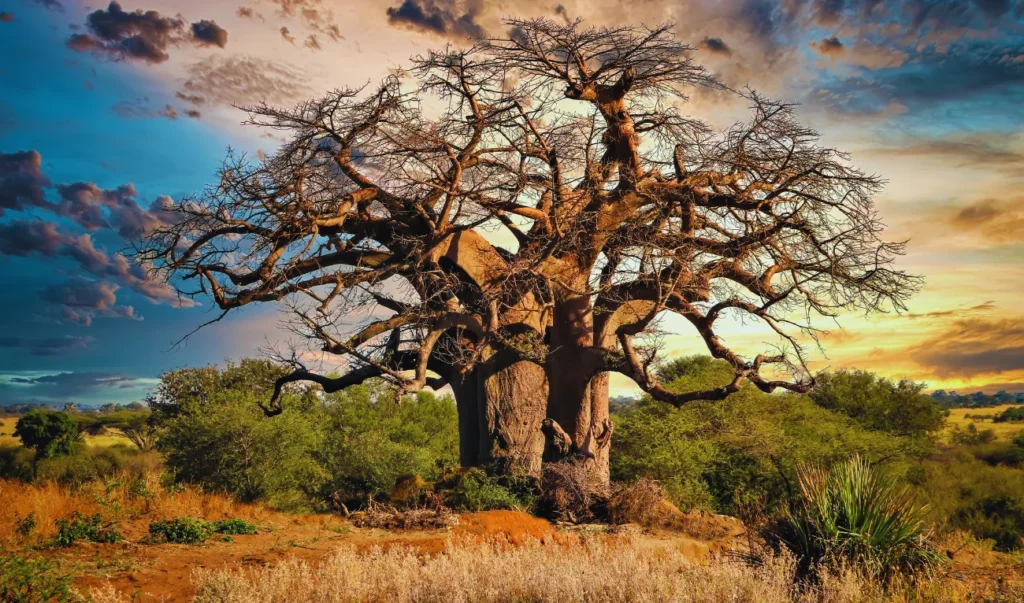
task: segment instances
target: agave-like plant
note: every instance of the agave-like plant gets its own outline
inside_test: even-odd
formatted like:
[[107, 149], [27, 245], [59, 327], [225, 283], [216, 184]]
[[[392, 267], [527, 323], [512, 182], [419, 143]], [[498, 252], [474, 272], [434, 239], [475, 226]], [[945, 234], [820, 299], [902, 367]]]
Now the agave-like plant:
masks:
[[897, 574], [909, 575], [932, 571], [943, 559], [930, 541], [930, 531], [924, 519], [926, 507], [917, 506], [906, 489], [899, 489], [875, 473], [869, 463], [857, 455], [849, 460], [831, 467], [804, 467], [798, 470], [799, 492], [779, 521], [768, 531], [769, 541], [784, 545], [799, 557], [801, 570], [808, 572], [818, 567], [854, 566], [885, 578]]

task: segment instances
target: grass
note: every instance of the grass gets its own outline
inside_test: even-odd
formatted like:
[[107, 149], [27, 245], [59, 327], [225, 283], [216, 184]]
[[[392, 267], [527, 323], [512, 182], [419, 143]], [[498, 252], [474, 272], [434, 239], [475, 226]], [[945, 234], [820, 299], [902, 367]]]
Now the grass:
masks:
[[[993, 422], [994, 417], [1005, 410], [1020, 405], [1001, 405], [981, 409], [963, 408], [951, 409], [950, 414], [947, 419], [947, 424], [943, 432], [943, 439], [948, 442], [952, 430], [958, 427], [962, 430], [972, 423], [976, 424], [978, 430], [992, 429], [999, 440], [1008, 441], [1024, 430], [1024, 424], [1011, 422], [997, 423]], [[966, 414], [975, 417], [985, 417], [983, 418], [967, 418]]]
[[[99, 512], [129, 541], [137, 542], [148, 536], [151, 522], [182, 516], [198, 516], [214, 521], [239, 518], [258, 525], [270, 512], [258, 506], [239, 503], [224, 495], [204, 492], [189, 487], [164, 489], [155, 476], [149, 477], [145, 488], [139, 488], [139, 477], [125, 476], [102, 482], [95, 482], [76, 488], [51, 483], [28, 484], [15, 480], [0, 479], [0, 547], [50, 543], [59, 533], [58, 522], [75, 516], [92, 517]], [[27, 531], [18, 529], [28, 517], [32, 517], [33, 529]]]
[[[678, 550], [657, 541], [633, 537], [594, 536], [563, 538], [559, 544], [528, 541], [519, 546], [475, 541], [450, 542], [445, 553], [425, 557], [401, 546], [360, 552], [354, 548], [340, 548], [323, 561], [312, 563], [292, 556], [271, 567], [220, 570], [196, 569], [192, 577], [197, 589], [195, 603], [302, 602], [445, 602], [596, 601], [619, 602], [759, 602], [770, 603], [946, 601], [986, 600], [997, 601], [1024, 601], [1024, 584], [1011, 580], [988, 585], [966, 582], [951, 576], [885, 584], [850, 571], [835, 571], [812, 584], [795, 582], [796, 567], [792, 556], [766, 557], [757, 565], [726, 557], [704, 564], [692, 563]], [[113, 603], [128, 600], [111, 591], [93, 591], [97, 603]]]
[[[118, 445], [124, 445], [133, 446], [130, 440], [119, 433], [109, 431], [98, 435], [84, 435], [83, 438], [86, 445], [90, 447], [108, 447]], [[20, 438], [13, 435], [19, 416], [3, 415], [0, 418], [0, 447], [15, 447], [21, 445]]]

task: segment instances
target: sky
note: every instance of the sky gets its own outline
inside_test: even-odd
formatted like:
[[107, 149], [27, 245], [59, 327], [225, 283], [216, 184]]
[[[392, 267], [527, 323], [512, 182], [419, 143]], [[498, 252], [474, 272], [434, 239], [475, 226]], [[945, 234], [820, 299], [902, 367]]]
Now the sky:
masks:
[[[0, 405], [23, 402], [100, 404], [141, 400], [165, 370], [247, 357], [288, 337], [273, 306], [247, 307], [181, 341], [193, 328], [216, 315], [211, 301], [182, 299], [123, 258], [125, 244], [163, 207], [209, 185], [228, 148], [246, 154], [271, 153], [280, 142], [273, 134], [240, 124], [246, 115], [235, 106], [264, 102], [287, 106], [337, 88], [377, 82], [418, 54], [475, 36], [504, 35], [503, 17], [583, 18], [591, 25], [673, 22], [677, 37], [695, 47], [694, 56], [730, 87], [747, 86], [775, 99], [799, 104], [799, 119], [822, 132], [824, 144], [848, 151], [854, 164], [888, 182], [876, 201], [891, 240], [909, 239], [908, 252], [896, 266], [925, 279], [904, 314], [845, 315], [831, 325], [811, 363], [814, 369], [856, 367], [962, 392], [1024, 391], [1024, 58], [1024, 0], [682, 0], [508, 1], [482, 0], [131, 0], [91, 6], [71, 0], [0, 0], [0, 341]], [[719, 92], [695, 90], [685, 110], [721, 128], [744, 116], [745, 104]], [[667, 320], [666, 356], [701, 352], [699, 340], [684, 324]], [[734, 324], [722, 337], [742, 351], [763, 345], [758, 330]], [[630, 381], [615, 378], [613, 394], [634, 391]]]

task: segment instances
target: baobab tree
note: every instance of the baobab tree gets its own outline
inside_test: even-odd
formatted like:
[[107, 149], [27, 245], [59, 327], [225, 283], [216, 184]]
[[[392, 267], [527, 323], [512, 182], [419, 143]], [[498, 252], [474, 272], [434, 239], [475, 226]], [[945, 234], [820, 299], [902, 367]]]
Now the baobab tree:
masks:
[[[406, 391], [450, 385], [458, 407], [462, 464], [537, 474], [543, 461], [578, 458], [607, 481], [611, 427], [608, 404], [609, 373], [621, 372], [656, 399], [679, 406], [695, 400], [720, 400], [744, 385], [801, 392], [812, 386], [798, 337], [815, 331], [810, 319], [855, 308], [870, 311], [902, 307], [916, 281], [891, 265], [904, 246], [883, 240], [872, 199], [881, 181], [850, 166], [844, 153], [820, 146], [817, 133], [796, 123], [792, 106], [725, 89], [690, 57], [693, 48], [676, 40], [669, 26], [589, 29], [542, 20], [508, 20], [509, 36], [414, 57], [411, 67], [372, 89], [341, 89], [288, 110], [261, 105], [247, 109], [250, 123], [289, 138], [274, 154], [253, 161], [229, 155], [214, 186], [170, 209], [173, 216], [141, 240], [137, 254], [189, 295], [210, 295], [223, 312], [265, 301], [287, 306], [299, 332], [325, 354], [348, 358], [340, 377], [314, 372], [297, 355], [263, 410], [279, 413], [282, 387], [305, 380], [331, 391], [379, 377]], [[736, 377], [727, 386], [676, 394], [656, 379], [657, 338], [647, 337], [668, 312], [683, 317], [713, 356], [732, 365]], [[689, 88], [708, 87], [743, 96], [753, 108], [750, 120], [718, 133], [680, 111]], [[747, 316], [777, 332], [781, 345], [753, 357], [741, 356], [716, 336], [716, 325], [727, 316]]]

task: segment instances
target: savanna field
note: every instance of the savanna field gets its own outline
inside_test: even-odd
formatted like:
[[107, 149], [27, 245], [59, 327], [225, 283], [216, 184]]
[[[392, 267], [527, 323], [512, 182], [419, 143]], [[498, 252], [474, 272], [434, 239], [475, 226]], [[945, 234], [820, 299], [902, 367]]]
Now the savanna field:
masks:
[[[1024, 422], [993, 420], [1018, 405], [944, 409], [911, 382], [894, 383], [863, 372], [826, 375], [815, 394], [776, 396], [745, 389], [719, 403], [674, 410], [647, 398], [617, 406], [612, 487], [602, 495], [584, 487], [585, 475], [568, 464], [547, 470], [540, 483], [492, 478], [484, 471], [459, 469], [452, 400], [424, 393], [396, 405], [383, 385], [356, 386], [335, 394], [293, 393], [287, 413], [267, 418], [251, 400], [264, 392], [274, 367], [263, 361], [169, 373], [146, 407], [66, 412], [66, 438], [25, 448], [13, 433], [19, 422], [56, 412], [35, 410], [3, 417], [4, 446], [0, 451], [0, 537], [4, 552], [0, 589], [5, 601], [536, 601], [1024, 601]], [[699, 357], [669, 363], [660, 370], [679, 392], [728, 378], [728, 368]]]

